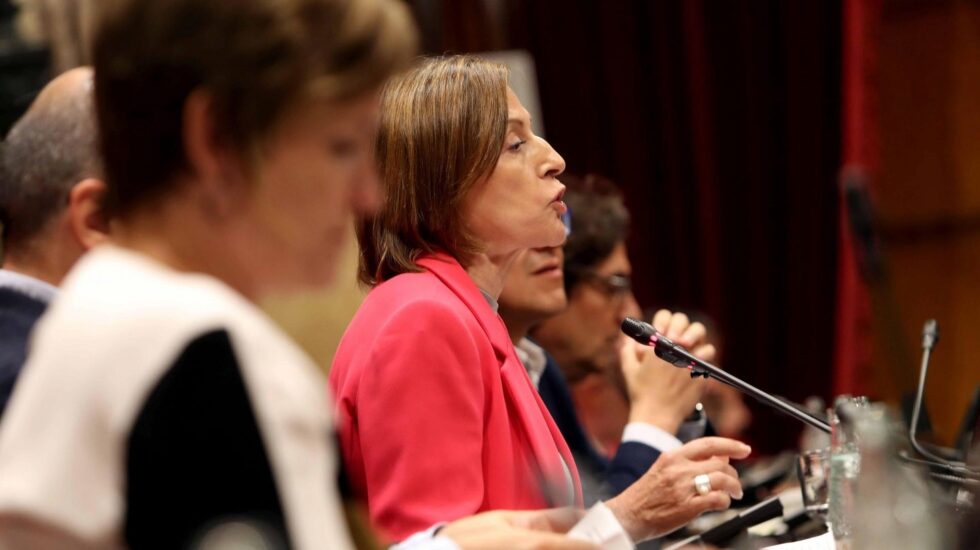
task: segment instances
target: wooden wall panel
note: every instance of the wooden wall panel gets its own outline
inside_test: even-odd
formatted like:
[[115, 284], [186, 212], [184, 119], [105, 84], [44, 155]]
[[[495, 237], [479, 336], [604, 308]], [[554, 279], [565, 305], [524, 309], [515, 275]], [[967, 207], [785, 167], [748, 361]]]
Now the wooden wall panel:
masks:
[[921, 325], [928, 316], [939, 319], [943, 333], [930, 370], [927, 401], [940, 441], [951, 443], [975, 385], [980, 382], [980, 9], [974, 1], [914, 2], [906, 1], [885, 1], [881, 31], [878, 89], [881, 139], [881, 169], [875, 188], [884, 242], [890, 263], [891, 280], [902, 328], [902, 337], [915, 364], [902, 367], [888, 351], [898, 345], [879, 324], [875, 371], [876, 387], [893, 400], [913, 389], [917, 378]]

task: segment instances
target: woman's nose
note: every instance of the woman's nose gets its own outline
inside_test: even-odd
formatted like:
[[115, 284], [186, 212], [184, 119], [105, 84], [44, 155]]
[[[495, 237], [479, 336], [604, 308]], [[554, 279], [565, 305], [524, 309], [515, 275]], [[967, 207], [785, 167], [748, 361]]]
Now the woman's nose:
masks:
[[566, 165], [565, 161], [561, 155], [545, 140], [539, 137], [545, 148], [545, 158], [542, 164], [542, 176], [547, 178], [556, 177], [565, 171]]

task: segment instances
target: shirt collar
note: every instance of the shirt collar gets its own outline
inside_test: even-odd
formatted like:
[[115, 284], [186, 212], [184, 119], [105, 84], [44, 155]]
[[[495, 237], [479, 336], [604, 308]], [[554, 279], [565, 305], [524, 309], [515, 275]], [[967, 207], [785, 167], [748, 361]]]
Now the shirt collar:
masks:
[[499, 309], [499, 304], [497, 300], [487, 292], [481, 288], [480, 291], [484, 298], [496, 314]]
[[525, 368], [533, 384], [537, 388], [547, 364], [547, 360], [543, 348], [538, 345], [527, 338], [522, 338], [515, 348], [518, 356]]
[[57, 287], [46, 282], [30, 276], [4, 269], [0, 269], [0, 288], [5, 288], [17, 291], [30, 297], [45, 303], [51, 302], [57, 293]]

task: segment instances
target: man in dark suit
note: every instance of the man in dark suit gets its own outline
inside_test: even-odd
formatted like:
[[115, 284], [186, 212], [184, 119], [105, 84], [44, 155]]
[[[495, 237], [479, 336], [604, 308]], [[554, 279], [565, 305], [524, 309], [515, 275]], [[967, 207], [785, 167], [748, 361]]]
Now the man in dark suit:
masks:
[[[565, 247], [528, 250], [514, 262], [499, 301], [499, 310], [520, 356], [573, 453], [583, 479], [583, 490], [593, 500], [618, 494], [646, 472], [663, 451], [681, 446], [680, 435], [685, 439], [703, 434], [703, 421], [685, 421], [701, 395], [704, 382], [691, 380], [686, 372], [658, 360], [652, 352], [623, 339], [618, 328], [622, 318], [638, 309], [629, 285], [629, 263], [624, 250], [629, 218], [620, 196], [611, 186], [596, 190], [594, 182], [562, 176], [569, 189], [565, 195], [571, 214], [571, 233]], [[615, 434], [614, 450], [606, 451], [594, 433], [590, 433], [572, 398], [571, 385], [589, 375], [609, 378], [622, 367], [630, 400], [622, 399], [629, 422]], [[684, 314], [660, 311], [654, 321], [662, 332], [710, 361], [715, 350], [705, 341], [705, 328], [699, 323], [691, 323]], [[547, 326], [558, 320], [557, 327]]]
[[106, 224], [101, 205], [106, 186], [99, 178], [100, 169], [96, 147], [96, 130], [93, 107], [92, 72], [87, 67], [66, 72], [50, 82], [8, 134], [0, 150], [0, 223], [2, 227], [3, 262], [0, 271], [0, 416], [5, 408], [25, 360], [31, 331], [56, 293], [56, 288], [81, 255], [105, 237]]

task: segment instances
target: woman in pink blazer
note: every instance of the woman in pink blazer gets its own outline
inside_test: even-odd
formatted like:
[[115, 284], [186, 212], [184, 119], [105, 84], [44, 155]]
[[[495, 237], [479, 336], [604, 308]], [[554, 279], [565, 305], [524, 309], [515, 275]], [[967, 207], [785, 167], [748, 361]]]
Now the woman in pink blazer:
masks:
[[[528, 378], [494, 305], [510, 262], [523, 248], [560, 245], [565, 237], [563, 186], [557, 179], [566, 164], [544, 140], [533, 135], [528, 113], [507, 86], [507, 72], [502, 66], [470, 57], [435, 60], [389, 84], [383, 94], [378, 153], [386, 197], [372, 225], [361, 228], [362, 278], [375, 286], [345, 333], [333, 363], [330, 380], [336, 394], [343, 454], [355, 491], [366, 498], [372, 521], [396, 540], [435, 523], [489, 509], [527, 509], [581, 503], [581, 492], [574, 462], [563, 439]], [[436, 148], [451, 154], [436, 165], [429, 159]], [[447, 151], [446, 139], [456, 138], [456, 151]], [[425, 126], [413, 121], [425, 112]], [[404, 141], [411, 130], [413, 143]]]
[[[525, 509], [581, 504], [581, 487], [571, 454], [520, 362], [495, 306], [509, 268], [522, 249], [562, 245], [565, 236], [563, 186], [557, 179], [566, 166], [561, 156], [532, 131], [530, 116], [507, 85], [507, 70], [498, 64], [466, 56], [432, 59], [389, 83], [383, 91], [377, 152], [385, 196], [377, 216], [360, 227], [361, 279], [373, 288], [341, 340], [329, 377], [336, 396], [341, 447], [354, 492], [365, 499], [373, 523], [395, 540], [436, 523], [492, 509]], [[685, 501], [683, 513], [674, 514], [672, 529], [720, 500], [701, 501], [694, 491], [693, 462], [678, 456], [676, 491], [667, 486], [661, 474], [649, 476], [671, 503]], [[732, 481], [717, 479], [734, 494], [738, 482], [727, 461], [710, 464]], [[623, 497], [642, 509], [656, 492], [648, 486]], [[702, 458], [732, 453], [709, 443], [690, 455]], [[659, 461], [669, 466], [675, 458], [667, 452]], [[631, 530], [630, 536], [648, 536], [652, 531]]]

